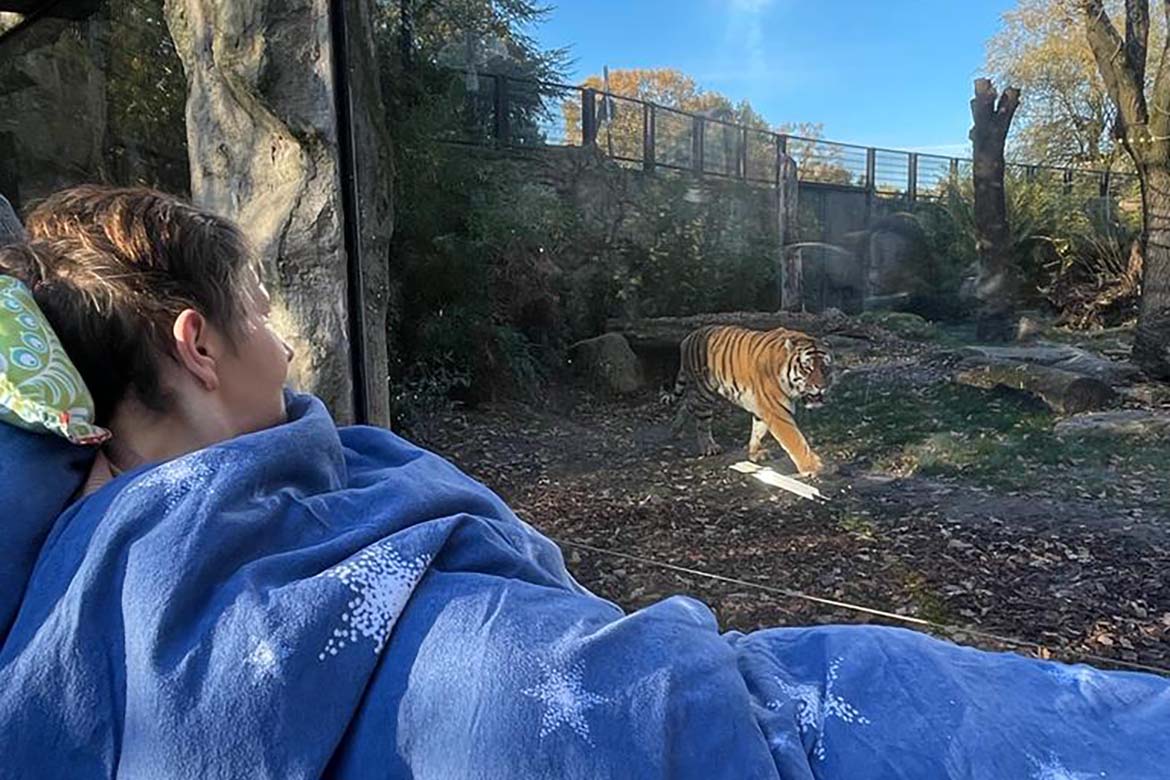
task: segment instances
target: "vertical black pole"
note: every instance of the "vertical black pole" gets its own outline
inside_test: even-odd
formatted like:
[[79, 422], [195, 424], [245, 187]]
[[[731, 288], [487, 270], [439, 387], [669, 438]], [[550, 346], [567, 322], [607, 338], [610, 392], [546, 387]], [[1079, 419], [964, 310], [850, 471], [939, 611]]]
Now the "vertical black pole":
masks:
[[747, 179], [747, 160], [748, 138], [748, 128], [745, 126], [740, 128], [738, 146], [738, 173], [740, 179]]
[[646, 102], [643, 106], [643, 169], [648, 172], [653, 172], [656, 165], [655, 143], [656, 127], [656, 118], [655, 105]]
[[508, 80], [505, 75], [493, 75], [494, 87], [494, 137], [498, 144], [505, 145], [509, 142], [510, 138], [508, 95]]
[[582, 92], [582, 146], [590, 146], [596, 142], [597, 134], [596, 91], [590, 88], [585, 88]]
[[702, 117], [694, 116], [692, 123], [692, 168], [697, 174], [702, 174], [704, 169], [704, 122]]
[[872, 219], [876, 189], [876, 151], [873, 147], [866, 150], [866, 166], [865, 179], [866, 201], [866, 225], [868, 226]]
[[918, 153], [912, 153], [909, 155], [908, 174], [908, 186], [907, 193], [909, 202], [913, 204], [917, 201], [918, 179]]
[[369, 407], [366, 368], [364, 286], [360, 240], [360, 215], [358, 197], [358, 173], [356, 165], [352, 98], [349, 87], [349, 56], [346, 0], [330, 0], [331, 35], [333, 48], [333, 73], [339, 154], [338, 168], [342, 203], [343, 239], [347, 262], [347, 289], [348, 329], [354, 414], [355, 424], [366, 424], [369, 420]]

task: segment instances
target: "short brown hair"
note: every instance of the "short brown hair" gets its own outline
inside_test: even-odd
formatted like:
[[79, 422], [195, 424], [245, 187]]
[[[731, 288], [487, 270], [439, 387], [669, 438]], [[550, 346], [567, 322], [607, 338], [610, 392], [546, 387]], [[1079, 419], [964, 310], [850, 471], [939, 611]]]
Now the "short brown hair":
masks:
[[176, 197], [149, 189], [83, 185], [55, 193], [34, 209], [27, 218], [28, 243], [0, 250], [0, 270], [25, 280], [95, 398], [97, 424], [106, 424], [118, 403], [129, 393], [151, 408], [165, 412], [168, 400], [160, 381], [160, 359], [173, 355], [172, 324], [183, 309], [195, 309], [232, 335], [241, 319], [241, 291], [246, 271], [254, 268], [252, 255], [239, 228], [230, 221], [197, 208]]

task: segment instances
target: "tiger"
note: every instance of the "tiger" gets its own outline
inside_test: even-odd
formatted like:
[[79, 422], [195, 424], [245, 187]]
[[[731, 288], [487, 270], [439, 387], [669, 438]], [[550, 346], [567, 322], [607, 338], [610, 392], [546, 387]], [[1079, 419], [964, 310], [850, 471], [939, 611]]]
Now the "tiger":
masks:
[[792, 460], [801, 476], [812, 476], [822, 472], [825, 464], [813, 451], [793, 419], [796, 402], [802, 402], [807, 409], [822, 406], [831, 383], [831, 357], [812, 337], [800, 332], [783, 329], [760, 331], [733, 326], [708, 325], [694, 330], [684, 338], [680, 346], [680, 367], [673, 391], [662, 399], [670, 404], [684, 400], [673, 423], [676, 435], [680, 432], [688, 415], [695, 418], [700, 453], [705, 456], [719, 454], [723, 450], [714, 440], [711, 429], [713, 407], [720, 396], [752, 414], [753, 420], [747, 455], [752, 462], [759, 463], [767, 454], [762, 441], [770, 433]]

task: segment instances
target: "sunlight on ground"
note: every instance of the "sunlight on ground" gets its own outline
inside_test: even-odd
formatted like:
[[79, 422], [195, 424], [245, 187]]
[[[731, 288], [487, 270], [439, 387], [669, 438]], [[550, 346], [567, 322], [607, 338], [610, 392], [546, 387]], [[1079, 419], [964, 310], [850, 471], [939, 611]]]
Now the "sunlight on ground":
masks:
[[749, 461], [742, 461], [729, 466], [732, 470], [749, 475], [762, 483], [788, 491], [807, 500], [822, 501], [827, 501], [826, 497], [816, 488], [785, 475], [779, 473], [769, 467], [763, 467]]

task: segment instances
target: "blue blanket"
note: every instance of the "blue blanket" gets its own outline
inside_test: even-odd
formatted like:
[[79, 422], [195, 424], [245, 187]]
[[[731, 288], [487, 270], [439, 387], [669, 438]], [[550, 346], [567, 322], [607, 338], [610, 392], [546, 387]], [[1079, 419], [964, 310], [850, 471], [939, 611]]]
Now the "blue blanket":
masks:
[[1157, 676], [1099, 671], [965, 649], [906, 631], [863, 627], [798, 628], [721, 635], [710, 610], [694, 600], [676, 597], [629, 615], [574, 583], [556, 546], [515, 517], [496, 496], [443, 461], [382, 430], [335, 428], [318, 401], [297, 397], [288, 424], [123, 476], [62, 514], [45, 540], [0, 655], [0, 776], [39, 778], [630, 778], [996, 778], [1155, 780], [1170, 772], [1170, 682]]

